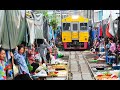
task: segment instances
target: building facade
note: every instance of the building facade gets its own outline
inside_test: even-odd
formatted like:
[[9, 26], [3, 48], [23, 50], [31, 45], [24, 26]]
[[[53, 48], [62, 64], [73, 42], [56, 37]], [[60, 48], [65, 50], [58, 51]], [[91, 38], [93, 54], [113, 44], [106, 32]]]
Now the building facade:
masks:
[[112, 19], [115, 20], [119, 15], [119, 10], [94, 10], [94, 22], [99, 22], [103, 20], [108, 18], [110, 14], [112, 15]]

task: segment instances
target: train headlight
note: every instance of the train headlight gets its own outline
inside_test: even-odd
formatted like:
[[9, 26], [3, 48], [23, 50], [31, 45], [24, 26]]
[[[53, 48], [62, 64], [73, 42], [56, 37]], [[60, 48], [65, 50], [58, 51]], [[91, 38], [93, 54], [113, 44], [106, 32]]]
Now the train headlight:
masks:
[[72, 15], [72, 19], [78, 19], [79, 16], [77, 15]]

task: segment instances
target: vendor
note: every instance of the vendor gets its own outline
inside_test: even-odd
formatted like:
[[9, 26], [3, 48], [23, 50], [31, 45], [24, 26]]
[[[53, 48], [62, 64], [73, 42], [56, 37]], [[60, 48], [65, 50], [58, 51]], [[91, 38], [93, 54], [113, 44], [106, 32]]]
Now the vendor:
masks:
[[117, 50], [119, 56], [120, 54], [120, 40], [117, 45]]
[[[0, 80], [6, 80], [7, 79], [6, 75], [6, 71], [8, 68], [9, 70], [8, 65], [5, 61], [6, 54], [4, 49], [2, 48], [0, 48], [0, 73], [1, 71], [0, 76]], [[10, 55], [13, 59], [13, 54], [11, 53], [10, 54]], [[13, 61], [13, 60], [12, 59], [12, 61]]]
[[13, 79], [18, 80], [32, 80], [30, 76], [29, 70], [25, 60], [26, 56], [27, 55], [23, 52], [25, 52], [25, 48], [22, 46], [18, 46], [15, 51], [14, 54], [14, 58], [19, 67], [19, 74]]
[[5, 70], [6, 64], [4, 60], [6, 56], [5, 51], [4, 49], [0, 48], [0, 73], [1, 71], [0, 76], [0, 80], [6, 80], [6, 71]]
[[35, 71], [39, 66], [39, 63], [42, 63], [41, 62], [41, 60], [39, 60], [40, 62], [38, 63], [36, 62], [35, 58], [36, 54], [35, 50], [31, 49], [33, 50], [29, 50], [28, 53], [28, 60], [30, 65], [33, 66], [33, 70], [30, 72], [32, 73], [36, 72]]
[[117, 52], [116, 51], [116, 46], [115, 41], [111, 39], [110, 42], [110, 49], [109, 50], [113, 53]]
[[109, 40], [110, 44], [110, 47], [108, 51], [108, 57], [107, 55], [108, 61], [108, 63], [111, 64], [116, 63], [116, 45], [114, 40], [112, 39]]

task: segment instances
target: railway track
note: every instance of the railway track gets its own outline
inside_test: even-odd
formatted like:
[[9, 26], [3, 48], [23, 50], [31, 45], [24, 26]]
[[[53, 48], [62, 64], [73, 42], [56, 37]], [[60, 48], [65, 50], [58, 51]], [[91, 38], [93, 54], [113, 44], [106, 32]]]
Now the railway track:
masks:
[[[95, 80], [94, 75], [93, 75], [93, 72], [87, 60], [85, 57], [83, 53], [83, 51], [69, 51], [69, 73], [70, 75], [69, 76], [70, 77], [69, 80], [76, 80], [76, 78], [74, 78], [75, 75], [74, 75], [74, 71], [72, 71], [72, 68], [73, 68], [71, 64], [72, 64], [72, 59], [71, 59], [71, 56], [74, 56], [74, 62], [78, 63], [76, 65], [77, 65], [78, 71], [75, 72], [79, 73], [78, 77], [79, 76], [78, 78], [81, 80], [87, 80], [85, 79], [86, 76], [85, 77], [84, 70], [83, 69], [85, 69], [86, 70], [88, 68], [88, 70], [87, 73], [89, 73], [91, 75], [91, 78], [92, 80]], [[82, 65], [82, 61], [85, 67], [83, 67], [83, 65]], [[79, 78], [80, 76], [81, 78]], [[82, 58], [80, 59], [80, 58]], [[74, 55], [75, 55], [75, 56]], [[80, 63], [81, 63], [81, 64]], [[77, 76], [77, 75], [76, 75]]]
[[84, 60], [85, 60], [86, 65], [87, 65], [90, 72], [91, 76], [95, 81], [97, 79], [95, 78], [94, 75], [92, 68], [90, 66], [88, 61], [83, 54], [83, 52], [81, 52], [81, 56], [82, 55]]

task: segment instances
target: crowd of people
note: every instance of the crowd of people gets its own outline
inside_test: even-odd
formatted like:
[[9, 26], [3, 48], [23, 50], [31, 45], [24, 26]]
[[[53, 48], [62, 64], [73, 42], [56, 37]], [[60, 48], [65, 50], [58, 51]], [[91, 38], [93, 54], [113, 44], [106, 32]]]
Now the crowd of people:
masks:
[[[41, 65], [44, 63], [47, 65], [49, 63], [50, 57], [51, 52], [52, 54], [52, 49], [54, 46], [54, 44], [48, 44], [46, 40], [47, 39], [41, 39], [39, 43], [35, 43], [30, 47], [28, 47], [23, 44], [16, 46], [16, 48], [8, 53], [6, 51], [6, 50], [1, 47], [0, 50], [0, 80], [7, 80], [7, 76], [10, 75], [10, 68], [14, 73], [13, 66], [14, 65], [18, 67], [18, 72], [14, 77], [13, 79], [16, 80], [33, 80], [32, 76], [30, 76], [35, 74], [35, 70]], [[9, 54], [9, 59], [5, 60], [8, 55], [7, 54]], [[34, 67], [32, 68], [34, 69], [30, 70], [30, 66]]]
[[[91, 48], [92, 51], [98, 56], [97, 59], [100, 58], [102, 58], [103, 55], [105, 60], [106, 60], [106, 64], [113, 65], [114, 64], [115, 65], [119, 64], [119, 60], [120, 50], [120, 41], [115, 39], [116, 38], [106, 38], [100, 37], [98, 38], [97, 34], [95, 40], [94, 38], [93, 46]], [[100, 53], [103, 52], [104, 52], [104, 54]]]

